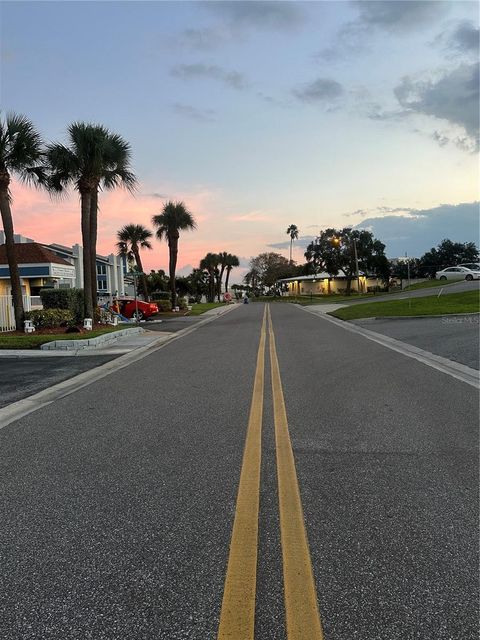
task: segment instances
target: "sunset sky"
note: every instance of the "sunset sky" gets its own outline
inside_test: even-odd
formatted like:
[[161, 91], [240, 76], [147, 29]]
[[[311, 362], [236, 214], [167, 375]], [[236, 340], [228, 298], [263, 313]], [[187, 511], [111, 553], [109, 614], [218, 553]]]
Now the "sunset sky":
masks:
[[[65, 141], [66, 126], [73, 121], [99, 122], [125, 138], [133, 148], [133, 169], [140, 182], [135, 197], [123, 191], [101, 194], [98, 250], [106, 255], [114, 250], [116, 230], [128, 222], [148, 225], [167, 199], [183, 200], [197, 219], [198, 231], [180, 236], [179, 268], [188, 273], [206, 252], [228, 251], [239, 256], [244, 267], [251, 256], [274, 249], [288, 256], [287, 226], [293, 222], [301, 230], [294, 256], [301, 261], [307, 242], [326, 226], [359, 225], [370, 229], [387, 244], [387, 255], [419, 255], [446, 236], [458, 241], [478, 241], [478, 3], [423, 1], [381, 2], [1, 2], [0, 108], [25, 114], [36, 124], [46, 141]], [[41, 242], [71, 244], [80, 241], [80, 214], [77, 194], [55, 202], [48, 195], [14, 183], [12, 187], [15, 231]], [[146, 269], [167, 267], [167, 246], [155, 240], [154, 249], [143, 257]]]

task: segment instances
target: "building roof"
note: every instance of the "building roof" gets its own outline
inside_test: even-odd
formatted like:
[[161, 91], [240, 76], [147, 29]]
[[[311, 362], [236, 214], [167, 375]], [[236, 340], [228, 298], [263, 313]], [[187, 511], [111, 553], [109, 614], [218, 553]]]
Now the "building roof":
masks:
[[[47, 264], [51, 263], [71, 266], [71, 264], [43, 246], [34, 242], [28, 243], [15, 243], [15, 252], [18, 264]], [[8, 262], [6, 252], [6, 245], [0, 245], [0, 265], [8, 265]]]

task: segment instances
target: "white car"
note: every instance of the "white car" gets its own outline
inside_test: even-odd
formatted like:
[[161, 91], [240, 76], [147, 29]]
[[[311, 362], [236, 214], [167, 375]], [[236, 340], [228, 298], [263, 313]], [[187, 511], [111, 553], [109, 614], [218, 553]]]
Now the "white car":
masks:
[[476, 279], [480, 279], [480, 270], [472, 270], [464, 267], [458, 266], [456, 267], [450, 267], [436, 272], [436, 278], [440, 280], [465, 280], [470, 281]]

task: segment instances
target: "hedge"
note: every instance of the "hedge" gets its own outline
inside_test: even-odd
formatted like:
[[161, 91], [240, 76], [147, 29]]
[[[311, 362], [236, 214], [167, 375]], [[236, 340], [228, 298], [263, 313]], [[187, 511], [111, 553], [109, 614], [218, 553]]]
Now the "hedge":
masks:
[[151, 294], [152, 301], [157, 302], [155, 301], [162, 300], [170, 300], [171, 298], [171, 293], [167, 291], [156, 291]]
[[156, 303], [160, 312], [167, 312], [172, 311], [172, 304], [170, 300], [157, 300]]
[[40, 289], [40, 296], [42, 303], [44, 309], [60, 309], [69, 310], [73, 315], [76, 322], [82, 322], [84, 315], [84, 290], [82, 289], [70, 288], [72, 289]]
[[74, 321], [74, 315], [69, 309], [44, 309], [42, 310], [34, 310], [25, 313], [25, 319], [32, 320], [35, 327], [39, 329], [46, 328], [55, 328], [65, 326]]

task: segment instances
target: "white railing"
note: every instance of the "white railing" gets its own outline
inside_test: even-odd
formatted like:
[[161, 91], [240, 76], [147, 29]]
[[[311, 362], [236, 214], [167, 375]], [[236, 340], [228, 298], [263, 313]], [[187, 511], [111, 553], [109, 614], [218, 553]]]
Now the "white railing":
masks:
[[[12, 300], [12, 296], [2, 295], [4, 296], [0, 296], [0, 332], [15, 331], [15, 320]], [[24, 311], [30, 311], [32, 306], [31, 301], [31, 297], [27, 295], [23, 295]], [[24, 328], [21, 326], [20, 330]]]

